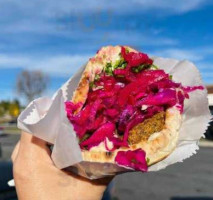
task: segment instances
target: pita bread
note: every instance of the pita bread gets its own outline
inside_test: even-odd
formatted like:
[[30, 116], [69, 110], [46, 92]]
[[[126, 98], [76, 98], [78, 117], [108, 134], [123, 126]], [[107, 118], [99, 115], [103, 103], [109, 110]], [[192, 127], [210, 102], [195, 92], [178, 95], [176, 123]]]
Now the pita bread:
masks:
[[[135, 150], [139, 148], [143, 149], [146, 153], [146, 158], [149, 158], [148, 166], [160, 161], [168, 156], [176, 148], [181, 122], [181, 114], [177, 108], [173, 107], [166, 110], [165, 121], [165, 125], [163, 130], [152, 134], [147, 141], [143, 141], [137, 144], [132, 145], [128, 148], [123, 147], [116, 150], [112, 152], [106, 152], [104, 142], [100, 143], [99, 145], [92, 148], [88, 151], [83, 149], [82, 154], [83, 160], [88, 162], [105, 163], [115, 163], [114, 159], [118, 151]], [[101, 73], [107, 63], [110, 62], [113, 64], [120, 58], [121, 46], [108, 46], [100, 49], [95, 57], [91, 58], [87, 64], [84, 72], [77, 88], [73, 94], [72, 102], [76, 103], [81, 102], [85, 103], [89, 89], [89, 83], [94, 81], [95, 75]], [[130, 52], [138, 52], [131, 48], [126, 46]], [[109, 140], [108, 147], [110, 144]]]

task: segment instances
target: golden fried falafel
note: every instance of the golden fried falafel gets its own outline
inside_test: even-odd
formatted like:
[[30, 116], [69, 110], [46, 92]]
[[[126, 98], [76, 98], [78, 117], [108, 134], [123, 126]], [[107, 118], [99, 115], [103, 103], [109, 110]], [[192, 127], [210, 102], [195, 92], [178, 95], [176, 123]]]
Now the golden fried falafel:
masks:
[[150, 136], [154, 133], [163, 130], [165, 122], [165, 113], [164, 111], [156, 114], [152, 117], [145, 120], [141, 123], [132, 128], [129, 133], [128, 142], [131, 144], [136, 144], [142, 141], [147, 141]]

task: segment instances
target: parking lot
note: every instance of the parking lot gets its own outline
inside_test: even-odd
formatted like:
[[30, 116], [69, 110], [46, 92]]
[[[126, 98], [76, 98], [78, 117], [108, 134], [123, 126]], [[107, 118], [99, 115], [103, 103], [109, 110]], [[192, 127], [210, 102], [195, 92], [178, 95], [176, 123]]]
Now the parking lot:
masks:
[[186, 200], [184, 199], [193, 200], [203, 200], [207, 199], [209, 200], [213, 200], [213, 148], [206, 148], [202, 147], [196, 155], [186, 160], [182, 163], [180, 163], [170, 166], [165, 169], [158, 172], [154, 172], [145, 174], [139, 173], [130, 173], [121, 175], [115, 178], [114, 183], [114, 194], [122, 200], [126, 200], [130, 199], [135, 200], [145, 199], [156, 200]]
[[[143, 199], [158, 200], [186, 200], [184, 199], [191, 200], [213, 200], [213, 192], [212, 188], [213, 182], [213, 148], [209, 147], [201, 147], [198, 153], [194, 156], [181, 163], [176, 164], [158, 172], [146, 173], [129, 173], [120, 175], [115, 178], [112, 184], [111, 195], [111, 199], [116, 200], [130, 200], [128, 199], [137, 200]], [[0, 166], [2, 166], [5, 161], [10, 161], [10, 155], [12, 151], [14, 146], [18, 140], [20, 136], [19, 134], [4, 134], [0, 136], [2, 152], [0, 160]], [[1, 185], [6, 183], [5, 177], [0, 177]], [[8, 173], [12, 173], [11, 166], [7, 169]], [[11, 176], [5, 174], [4, 176], [9, 177]], [[5, 183], [1, 182], [4, 178]]]
[[14, 134], [2, 133], [4, 134], [0, 135], [0, 161], [8, 161], [10, 160], [10, 156], [13, 149], [15, 145], [19, 139], [20, 138], [20, 134]]

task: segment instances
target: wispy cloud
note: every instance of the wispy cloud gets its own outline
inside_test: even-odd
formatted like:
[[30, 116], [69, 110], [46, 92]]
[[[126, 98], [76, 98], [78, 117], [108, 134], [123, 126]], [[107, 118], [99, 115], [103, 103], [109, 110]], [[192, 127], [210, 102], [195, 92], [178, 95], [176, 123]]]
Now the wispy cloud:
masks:
[[188, 48], [169, 48], [171, 47], [166, 48], [162, 48], [156, 51], [156, 50], [149, 52], [152, 54], [158, 56], [165, 57], [169, 57], [179, 59], [181, 60], [186, 59], [199, 63], [202, 65], [206, 65], [211, 66], [211, 64], [206, 61], [210, 59], [208, 58], [212, 58], [213, 54], [212, 46], [198, 46], [200, 47]]
[[200, 7], [206, 4], [211, 2], [204, 0], [178, 0], [180, 1], [174, 0], [157, 0], [159, 1], [153, 0], [134, 0], [134, 2], [138, 2], [141, 5], [143, 5], [144, 9], [156, 9], [161, 10], [159, 9], [167, 10], [168, 15], [169, 14], [174, 13], [181, 13], [186, 12], [197, 9], [202, 8]]
[[0, 10], [1, 16], [0, 20], [1, 24], [0, 28], [0, 32], [12, 32], [10, 33], [19, 32], [32, 32], [36, 33], [40, 32], [47, 33], [45, 32], [53, 33], [56, 31], [55, 26], [58, 22], [54, 20], [62, 19], [65, 17], [75, 17], [76, 24], [77, 23], [82, 20], [81, 17], [88, 14], [93, 21], [93, 23], [101, 18], [102, 18], [103, 13], [112, 17], [114, 15], [119, 15], [135, 13], [149, 12], [154, 10], [158, 10], [159, 12], [154, 11], [155, 15], [160, 14], [167, 15], [183, 13], [193, 10], [200, 9], [205, 5], [212, 4], [212, 1], [206, 0], [178, 0], [180, 1], [172, 0], [132, 0], [131, 3], [129, 1], [117, 0], [116, 2], [111, 0], [101, 0], [103, 1], [91, 0], [89, 2], [85, 0], [78, 1], [76, 0], [71, 1], [69, 0], [52, 0], [51, 2], [44, 0], [31, 1], [25, 0], [20, 1], [14, 0], [9, 0], [5, 1], [0, 1]]
[[77, 69], [87, 62], [87, 61], [90, 56], [91, 55], [71, 55], [73, 56], [65, 55], [58, 55], [47, 57], [32, 57], [12, 55], [0, 55], [0, 69], [3, 68], [16, 68], [18, 67], [23, 69], [34, 70], [40, 70], [46, 73], [51, 75], [60, 77], [61, 76], [68, 77], [75, 73]]
[[203, 60], [204, 56], [203, 54], [200, 54], [195, 51], [191, 50], [187, 50], [176, 48], [170, 48], [166, 49], [157, 51], [155, 51], [151, 54], [157, 55], [163, 57], [173, 58], [181, 60], [188, 59], [186, 60], [197, 61]]
[[[198, 66], [207, 82], [211, 82], [213, 79], [211, 72], [212, 68], [213, 52], [211, 36], [205, 41], [203, 33], [203, 27], [190, 26], [192, 23], [196, 23], [197, 16], [197, 12], [190, 12], [204, 9], [203, 8], [207, 5], [213, 4], [212, 0], [135, 0], [129, 1], [119, 0], [115, 1], [111, 0], [90, 0], [89, 2], [85, 0], [77, 1], [79, 0], [53, 0], [49, 1], [45, 0], [27, 1], [8, 0], [6, 1], [0, 1], [0, 70], [3, 68], [17, 68], [34, 70], [39, 69], [61, 81], [70, 76], [94, 54], [99, 47], [106, 45], [126, 44], [141, 50], [157, 56], [168, 57], [191, 60]], [[174, 26], [174, 21], [179, 17], [185, 17], [187, 12], [190, 16], [186, 22], [181, 19], [177, 22], [177, 26]], [[195, 35], [195, 38], [184, 37], [184, 30], [190, 35]], [[187, 24], [182, 26], [182, 22]], [[189, 29], [185, 28], [189, 25]]]
[[0, 68], [12, 68], [16, 67], [15, 68], [19, 67], [26, 66], [29, 64], [30, 60], [29, 58], [20, 56], [9, 55], [1, 54], [0, 57]]
[[149, 32], [149, 34], [145, 33], [142, 33], [138, 31], [134, 31], [128, 30], [126, 31], [111, 31], [110, 34], [106, 35], [106, 39], [108, 36], [109, 41], [112, 41], [113, 43], [120, 42], [120, 44], [125, 44], [128, 40], [128, 44], [134, 45], [137, 46], [150, 45], [148, 46], [170, 45], [174, 45], [178, 44], [178, 41], [175, 39], [165, 37], [161, 36], [157, 36], [153, 37]]
[[[0, 53], [6, 51], [8, 54], [13, 53], [21, 52], [23, 54], [55, 54], [69, 54], [67, 53], [76, 54], [94, 54], [101, 46], [110, 45], [120, 45], [125, 44], [136, 47], [138, 49], [142, 49], [146, 47], [158, 47], [162, 46], [165, 47], [169, 47], [180, 44], [178, 40], [161, 35], [154, 35], [148, 32], [142, 32], [139, 30], [101, 30], [95, 29], [90, 32], [82, 31], [81, 29], [69, 31], [67, 30], [57, 30], [51, 31], [50, 28], [50, 33], [46, 34], [23, 34], [19, 33], [15, 34], [1, 34], [5, 36], [0, 37]], [[43, 31], [42, 29], [39, 30]]]
[[167, 13], [172, 12], [185, 12], [196, 9], [200, 8], [204, 5], [212, 2], [208, 0], [178, 0], [180, 1], [172, 0], [132, 0], [131, 3], [129, 1], [117, 0], [116, 2], [111, 0], [101, 0], [103, 1], [91, 0], [89, 2], [85, 0], [78, 1], [78, 0], [69, 1], [71, 0], [62, 0], [60, 1], [56, 0], [52, 0], [51, 2], [44, 0], [30, 1], [24, 0], [20, 1], [12, 0], [2, 1], [1, 0], [0, 5], [3, 14], [9, 16], [5, 9], [15, 10], [21, 13], [26, 16], [32, 15], [36, 16], [40, 15], [47, 16], [52, 16], [56, 13], [72, 14], [80, 13], [84, 13], [100, 11], [100, 10], [105, 11], [113, 10], [117, 12], [117, 13], [139, 11], [147, 10], [156, 9], [160, 10], [161, 9], [167, 10]]
[[42, 70], [42, 68], [44, 72], [59, 76], [64, 76], [68, 77], [70, 76], [78, 70], [82, 65], [86, 63], [90, 56], [88, 55], [78, 55], [68, 56], [64, 55], [62, 56], [58, 55], [60, 56], [56, 56], [45, 59], [40, 61], [41, 62], [34, 63], [31, 65], [33, 69], [38, 69]]
[[[154, 8], [160, 11], [155, 13], [173, 14], [182, 13], [201, 8], [205, 5], [212, 2], [208, 0], [181, 0], [177, 2], [176, 0], [134, 0], [130, 2], [121, 0], [116, 1], [108, 0], [99, 1], [95, 0], [90, 0], [90, 2], [84, 0], [80, 1], [74, 0], [64, 0], [60, 1], [56, 0], [49, 2], [45, 0], [29, 1], [25, 0], [21, 1], [11, 0], [6, 1], [0, 1], [0, 11], [1, 15], [0, 22], [0, 50], [3, 52], [15, 51], [28, 52], [30, 48], [34, 52], [37, 48], [39, 52], [45, 51], [51, 53], [56, 49], [63, 53], [64, 48], [69, 50], [65, 53], [77, 51], [85, 53], [89, 53], [104, 45], [113, 44], [125, 44], [127, 43], [138, 48], [146, 46], [176, 46], [179, 42], [177, 39], [164, 35], [163, 28], [159, 28], [151, 27], [154, 23], [147, 18], [143, 21], [135, 19], [132, 20], [131, 15], [133, 14], [153, 11]], [[128, 21], [119, 19], [121, 28], [119, 29], [113, 20], [116, 15], [127, 16]], [[108, 15], [110, 24], [104, 19]], [[172, 55], [172, 53], [165, 52], [165, 54]], [[181, 58], [181, 52], [173, 52], [178, 53]], [[144, 27], [140, 28], [141, 23]], [[192, 54], [187, 56], [191, 58]], [[105, 24], [103, 26], [103, 20]]]
[[[68, 55], [64, 54], [52, 55], [48, 55], [44, 56], [40, 55], [34, 56], [10, 54], [0, 54], [0, 68], [16, 68], [18, 67], [23, 69], [36, 70], [41, 70], [51, 75], [57, 76], [68, 77], [74, 73], [80, 67], [87, 62], [90, 57], [92, 57], [95, 52], [94, 50], [93, 54], [78, 54]], [[204, 71], [209, 70], [213, 70], [213, 65], [206, 58], [213, 55], [213, 53], [209, 47], [199, 47], [201, 48], [187, 49], [171, 48], [165, 49], [161, 49], [148, 52], [152, 55], [164, 57], [175, 58], [181, 60], [186, 59], [195, 62], [200, 70]]]

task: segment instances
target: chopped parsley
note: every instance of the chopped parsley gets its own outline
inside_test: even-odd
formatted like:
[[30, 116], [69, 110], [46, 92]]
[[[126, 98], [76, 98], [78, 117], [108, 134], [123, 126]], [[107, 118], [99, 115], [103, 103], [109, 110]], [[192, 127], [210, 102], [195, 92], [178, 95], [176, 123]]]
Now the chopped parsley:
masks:
[[95, 82], [96, 80], [97, 82], [100, 78], [100, 75], [98, 74], [96, 74], [94, 80], [94, 81], [89, 83], [89, 88], [92, 89], [96, 87]]
[[147, 157], [146, 161], [147, 163], [147, 165], [150, 161], [151, 160]]
[[89, 88], [92, 89], [93, 89], [94, 86], [95, 88], [95, 83], [94, 82], [90, 82], [89, 84]]
[[143, 70], [144, 69], [149, 68], [149, 65], [143, 64], [141, 65], [140, 65], [137, 67], [132, 68], [132, 71], [136, 73], [137, 73]]
[[147, 64], [143, 64], [141, 65], [140, 65], [136, 67], [132, 68], [132, 71], [136, 73], [138, 73], [143, 70], [148, 69], [155, 70], [160, 69], [158, 67], [152, 64], [152, 65]]
[[80, 143], [88, 139], [91, 135], [92, 134], [87, 133], [83, 136], [84, 137], [80, 139]]
[[113, 67], [111, 63], [107, 63], [105, 69], [105, 73], [108, 75], [112, 76], [113, 74]]
[[118, 69], [116, 68], [120, 69], [124, 69], [126, 66], [127, 65], [126, 61], [122, 58], [121, 59], [116, 61], [113, 67], [114, 69]]
[[[113, 76], [113, 71], [116, 69], [125, 69], [127, 65], [127, 63], [122, 56], [119, 60], [115, 60], [117, 61], [113, 64], [111, 63], [107, 63], [104, 70], [107, 75], [112, 76]], [[138, 73], [142, 71], [143, 70], [149, 69], [154, 70], [160, 69], [155, 65], [153, 64], [142, 64], [136, 67], [133, 67], [131, 70], [136, 73]], [[127, 48], [126, 51], [128, 52]]]
[[159, 69], [156, 65], [152, 64], [150, 67], [150, 69], [155, 70]]
[[98, 74], [96, 74], [94, 80], [97, 81], [100, 79], [100, 75]]
[[107, 63], [105, 69], [105, 73], [108, 75], [113, 76], [113, 71], [116, 69], [123, 69], [127, 66], [127, 62], [122, 58], [118, 60], [117, 60], [113, 66], [112, 63]]

